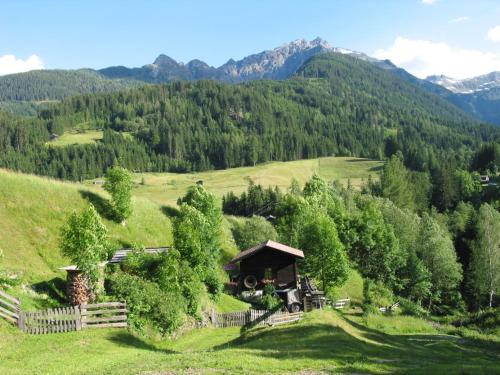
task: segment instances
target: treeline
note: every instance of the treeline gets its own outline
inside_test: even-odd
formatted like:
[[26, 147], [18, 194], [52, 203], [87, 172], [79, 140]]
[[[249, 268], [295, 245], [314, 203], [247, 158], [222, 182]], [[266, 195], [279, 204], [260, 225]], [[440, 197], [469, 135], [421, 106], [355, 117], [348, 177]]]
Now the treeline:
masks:
[[[356, 268], [365, 279], [365, 299], [378, 306], [384, 306], [380, 299], [392, 301], [400, 300], [408, 313], [422, 314], [426, 311], [441, 314], [471, 310], [495, 304], [495, 297], [500, 287], [500, 258], [498, 253], [500, 245], [500, 191], [494, 185], [495, 193], [486, 193], [490, 187], [482, 187], [474, 174], [464, 170], [455, 173], [460, 188], [453, 206], [439, 213], [432, 205], [432, 190], [440, 188], [429, 182], [424, 185], [429, 195], [426, 205], [418, 207], [419, 198], [414, 194], [422, 186], [408, 186], [412, 174], [404, 166], [400, 156], [393, 156], [384, 167], [380, 182], [369, 181], [360, 193], [337, 183], [328, 184], [316, 175], [301, 189], [295, 181], [287, 193], [251, 183], [246, 191], [238, 197], [229, 192], [223, 199], [223, 211], [229, 214], [266, 216], [277, 232], [277, 238], [283, 242], [304, 249], [306, 257], [303, 272], [322, 282], [326, 289], [340, 285], [344, 282], [350, 266]], [[242, 228], [239, 232], [243, 242], [248, 235]], [[496, 168], [500, 167], [500, 159], [496, 159]], [[264, 225], [258, 224], [261, 231]], [[406, 194], [409, 198], [401, 199]]]
[[79, 70], [40, 70], [8, 75], [0, 77], [0, 101], [36, 101], [61, 100], [69, 96], [87, 93], [108, 92], [122, 90], [127, 88], [141, 86], [140, 82], [129, 80], [111, 80], [104, 77], [98, 73], [89, 69], [81, 69]]
[[[8, 142], [4, 142], [0, 151], [0, 166], [62, 178], [77, 179], [101, 175], [115, 161], [132, 170], [149, 171], [196, 171], [244, 166], [275, 160], [284, 161], [329, 156], [354, 156], [381, 159], [399, 151], [403, 153], [406, 165], [417, 171], [428, 171], [447, 162], [460, 166], [468, 165], [473, 151], [483, 142], [499, 139], [500, 130], [474, 122], [442, 100], [366, 62], [335, 55], [313, 60], [302, 69], [297, 77], [284, 81], [257, 81], [245, 84], [229, 85], [211, 81], [181, 82], [158, 86], [147, 86], [124, 92], [78, 96], [40, 110], [37, 119], [18, 120], [1, 116], [0, 121], [9, 123], [3, 132]], [[96, 145], [72, 146], [57, 150], [44, 146], [50, 133], [60, 134], [76, 127], [103, 129], [107, 131], [105, 139]], [[22, 133], [30, 140], [21, 144], [16, 141], [17, 133]], [[120, 132], [128, 132], [133, 137], [119, 137]]]

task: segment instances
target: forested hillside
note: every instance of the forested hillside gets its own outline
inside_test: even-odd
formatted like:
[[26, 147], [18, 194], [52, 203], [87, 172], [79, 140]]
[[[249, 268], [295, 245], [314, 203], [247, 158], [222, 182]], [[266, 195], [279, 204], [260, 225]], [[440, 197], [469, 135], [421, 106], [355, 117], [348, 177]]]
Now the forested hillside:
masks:
[[86, 93], [109, 92], [127, 88], [140, 86], [140, 82], [128, 80], [108, 79], [93, 70], [87, 69], [81, 69], [79, 70], [40, 70], [8, 75], [0, 78], [0, 101], [36, 101], [59, 100], [73, 95]]
[[[277, 160], [293, 160], [323, 156], [355, 156], [379, 159], [401, 150], [408, 165], [417, 170], [427, 169], [447, 159], [459, 164], [467, 164], [472, 151], [483, 142], [499, 138], [499, 130], [492, 127], [478, 124], [443, 100], [367, 62], [339, 54], [325, 54], [314, 58], [304, 65], [295, 78], [284, 81], [256, 81], [244, 84], [230, 85], [210, 81], [178, 82], [167, 85], [147, 86], [123, 92], [72, 97], [41, 111], [37, 119], [19, 119], [7, 116], [1, 116], [0, 166], [35, 173], [70, 179], [92, 178], [103, 174], [108, 167], [117, 163], [136, 171], [180, 171], [221, 169]], [[46, 146], [50, 134], [80, 127], [105, 130], [103, 140], [93, 145], [80, 145], [57, 148]]]

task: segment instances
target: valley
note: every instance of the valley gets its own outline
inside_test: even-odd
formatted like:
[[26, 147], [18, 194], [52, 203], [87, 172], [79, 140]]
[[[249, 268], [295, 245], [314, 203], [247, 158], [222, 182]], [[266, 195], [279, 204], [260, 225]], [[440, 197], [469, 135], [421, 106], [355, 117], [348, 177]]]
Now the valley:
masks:
[[34, 2], [4, 2], [0, 19], [0, 330], [0, 375], [55, 375], [338, 374], [500, 374], [500, 10], [490, 0], [456, 3], [440, 0], [334, 2], [226, 1], [101, 1], [71, 2], [41, 0]]

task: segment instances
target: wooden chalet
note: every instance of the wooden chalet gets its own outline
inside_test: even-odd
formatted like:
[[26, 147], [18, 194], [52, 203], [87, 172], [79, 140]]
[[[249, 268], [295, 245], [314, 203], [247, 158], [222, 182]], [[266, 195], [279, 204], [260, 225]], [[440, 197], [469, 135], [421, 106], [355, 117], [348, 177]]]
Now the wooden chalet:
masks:
[[324, 292], [319, 290], [311, 279], [307, 277], [300, 277], [297, 267], [297, 261], [304, 259], [304, 254], [301, 250], [273, 241], [269, 240], [263, 243], [241, 252], [225, 266], [226, 271], [237, 272], [239, 263], [239, 273], [236, 277], [236, 287], [234, 291], [244, 299], [244, 295], [249, 294], [253, 301], [257, 297], [262, 296], [265, 285], [272, 283], [275, 287], [277, 295], [282, 299], [290, 312], [296, 312], [302, 310], [308, 311], [314, 308], [323, 308], [325, 301]]
[[297, 269], [296, 261], [304, 258], [304, 254], [301, 250], [290, 247], [280, 243], [269, 240], [265, 242], [241, 252], [231, 260], [230, 264], [239, 264], [238, 290], [257, 290], [262, 289], [268, 283], [273, 283], [276, 289], [286, 289], [299, 287], [299, 277]]

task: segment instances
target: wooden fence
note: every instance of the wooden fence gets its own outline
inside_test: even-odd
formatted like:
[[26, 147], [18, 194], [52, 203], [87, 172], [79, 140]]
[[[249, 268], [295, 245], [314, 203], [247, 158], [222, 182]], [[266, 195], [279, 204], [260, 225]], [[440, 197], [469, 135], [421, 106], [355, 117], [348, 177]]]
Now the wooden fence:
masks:
[[127, 327], [127, 310], [126, 303], [122, 302], [109, 302], [51, 309], [41, 311], [29, 312], [24, 312], [20, 307], [20, 301], [6, 293], [0, 290], [0, 317], [16, 325], [22, 330], [31, 334], [42, 334], [62, 332], [78, 331], [82, 329], [95, 328]]
[[0, 290], [0, 317], [1, 317], [14, 324], [17, 325], [21, 309], [20, 308], [20, 301], [12, 296]]
[[214, 326], [220, 328], [240, 326], [267, 325], [275, 325], [293, 322], [300, 320], [302, 316], [302, 312], [292, 313], [267, 310], [250, 310], [246, 311], [229, 313], [212, 313], [212, 322]]
[[332, 307], [336, 309], [342, 309], [347, 305], [350, 303], [350, 299], [348, 298], [344, 299], [340, 299], [333, 302], [332, 303]]
[[42, 334], [64, 332], [77, 331], [81, 329], [80, 311], [78, 307], [66, 307], [62, 308], [48, 309], [43, 311], [29, 312], [21, 312], [20, 317], [18, 322], [19, 328], [28, 333], [33, 334]]
[[122, 302], [108, 302], [104, 303], [81, 305], [80, 308], [81, 320], [82, 328], [99, 328], [122, 327], [127, 327], [127, 312], [126, 303]]

